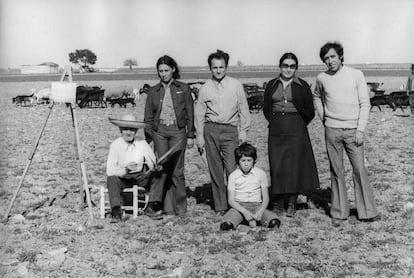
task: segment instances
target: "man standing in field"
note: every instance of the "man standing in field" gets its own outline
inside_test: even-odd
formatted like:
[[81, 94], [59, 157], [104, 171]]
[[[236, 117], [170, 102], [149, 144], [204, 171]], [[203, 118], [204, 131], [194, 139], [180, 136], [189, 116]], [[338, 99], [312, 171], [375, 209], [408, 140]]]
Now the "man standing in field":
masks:
[[234, 151], [241, 142], [245, 142], [247, 138], [247, 132], [250, 126], [250, 115], [246, 96], [242, 84], [236, 79], [226, 76], [227, 67], [230, 55], [218, 49], [216, 52], [209, 55], [208, 60], [209, 67], [213, 78], [209, 80], [200, 88], [198, 97], [195, 107], [195, 124], [197, 136], [197, 146], [200, 153], [205, 149], [210, 172], [215, 211], [220, 216], [224, 215], [228, 208], [226, 186], [224, 172], [225, 169], [227, 176], [236, 169], [236, 163], [234, 155]]
[[343, 154], [344, 148], [349, 158], [353, 171], [353, 179], [355, 194], [355, 201], [359, 219], [363, 221], [374, 221], [380, 218], [376, 209], [372, 190], [369, 184], [367, 172], [364, 163], [364, 131], [369, 118], [370, 102], [364, 74], [359, 70], [343, 65], [343, 46], [337, 42], [328, 42], [320, 49], [320, 57], [329, 69], [317, 76], [314, 94], [314, 103], [316, 111], [325, 128], [325, 137], [327, 152], [330, 164], [331, 180], [331, 208], [330, 212], [333, 226], [339, 226], [343, 220], [347, 219], [349, 215], [349, 204], [344, 175]]

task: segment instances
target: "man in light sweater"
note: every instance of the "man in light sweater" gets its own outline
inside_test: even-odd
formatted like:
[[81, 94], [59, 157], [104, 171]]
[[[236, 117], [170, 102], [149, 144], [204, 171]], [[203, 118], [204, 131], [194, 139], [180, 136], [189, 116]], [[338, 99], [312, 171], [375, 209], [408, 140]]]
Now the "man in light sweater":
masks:
[[353, 171], [353, 179], [358, 217], [361, 221], [376, 221], [380, 218], [376, 209], [372, 190], [369, 184], [367, 172], [364, 163], [364, 132], [369, 118], [370, 102], [366, 83], [363, 73], [359, 70], [343, 65], [343, 46], [337, 42], [328, 42], [320, 49], [320, 57], [327, 66], [328, 70], [319, 74], [317, 78], [314, 93], [314, 103], [316, 111], [322, 121], [325, 128], [325, 138], [327, 151], [330, 163], [331, 181], [331, 208], [330, 212], [334, 226], [339, 226], [343, 220], [347, 219], [349, 215], [349, 204], [344, 174], [343, 154], [344, 148], [349, 158]]

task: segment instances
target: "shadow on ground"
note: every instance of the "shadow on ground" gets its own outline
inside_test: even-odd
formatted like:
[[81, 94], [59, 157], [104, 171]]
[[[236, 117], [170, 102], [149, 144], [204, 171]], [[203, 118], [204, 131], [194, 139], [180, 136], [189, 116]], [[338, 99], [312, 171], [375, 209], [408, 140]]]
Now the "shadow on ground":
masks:
[[211, 183], [207, 183], [197, 187], [193, 190], [191, 190], [191, 189], [187, 187], [187, 197], [192, 197], [196, 199], [196, 203], [199, 204], [205, 204], [209, 205], [213, 210], [214, 208], [214, 203], [212, 193]]

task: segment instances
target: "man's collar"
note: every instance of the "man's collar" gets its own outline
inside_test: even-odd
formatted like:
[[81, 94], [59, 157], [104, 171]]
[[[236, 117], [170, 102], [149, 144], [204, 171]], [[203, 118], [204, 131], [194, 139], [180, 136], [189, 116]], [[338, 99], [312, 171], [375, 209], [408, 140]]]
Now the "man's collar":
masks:
[[123, 142], [129, 146], [130, 145], [135, 146], [136, 141], [135, 138], [130, 142], [124, 141], [126, 140], [122, 137], [121, 137]]
[[217, 84], [222, 84], [226, 81], [224, 80], [227, 80], [227, 75], [226, 75], [219, 81], [217, 80], [212, 77], [211, 80], [215, 83], [213, 84], [219, 85]]

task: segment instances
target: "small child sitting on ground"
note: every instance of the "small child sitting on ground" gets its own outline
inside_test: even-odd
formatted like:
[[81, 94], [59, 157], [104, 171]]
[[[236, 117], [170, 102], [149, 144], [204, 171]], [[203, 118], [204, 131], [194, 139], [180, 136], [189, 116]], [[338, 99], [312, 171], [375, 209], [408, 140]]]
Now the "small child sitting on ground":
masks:
[[255, 166], [257, 158], [257, 152], [255, 147], [247, 143], [242, 143], [235, 151], [235, 159], [239, 167], [230, 174], [228, 184], [228, 201], [231, 208], [224, 216], [220, 228], [222, 231], [235, 229], [244, 219], [248, 222], [250, 227], [256, 227], [256, 220], [264, 227], [272, 228], [281, 226], [276, 214], [266, 209], [269, 202], [269, 195], [268, 188], [269, 186], [265, 172], [259, 168]]

